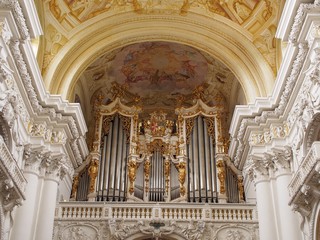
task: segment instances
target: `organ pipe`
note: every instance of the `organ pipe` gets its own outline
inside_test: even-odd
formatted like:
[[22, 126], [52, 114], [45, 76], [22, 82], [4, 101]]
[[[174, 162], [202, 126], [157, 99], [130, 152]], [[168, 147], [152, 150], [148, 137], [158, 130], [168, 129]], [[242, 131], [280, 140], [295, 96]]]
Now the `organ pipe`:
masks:
[[[96, 123], [95, 131], [99, 130], [99, 141], [95, 141], [95, 144], [99, 142], [100, 150], [95, 157], [85, 169], [78, 174], [78, 179], [74, 181], [72, 196], [79, 200], [87, 200], [89, 193], [97, 192], [97, 201], [124, 201], [128, 198], [139, 201], [152, 201], [159, 202], [177, 200], [175, 201], [204, 202], [215, 203], [223, 193], [228, 202], [239, 202], [244, 201], [243, 188], [243, 182], [234, 171], [234, 169], [229, 168], [225, 161], [227, 155], [225, 151], [223, 131], [223, 115], [218, 108], [209, 107], [199, 100], [196, 105], [188, 109], [177, 110], [177, 119], [166, 120], [166, 113], [152, 113], [150, 120], [143, 119], [139, 121], [139, 112], [136, 107], [123, 106], [118, 98], [103, 112], [108, 114], [95, 119], [101, 123]], [[173, 130], [174, 123], [177, 123], [177, 129]], [[124, 117], [127, 113], [131, 112], [129, 117]], [[121, 108], [126, 109], [121, 113]]]
[[195, 120], [194, 119], [195, 123], [191, 132], [190, 141], [187, 147], [188, 161], [188, 189], [189, 193], [188, 196], [188, 200], [192, 202], [216, 202], [216, 193], [215, 195], [216, 187], [216, 180], [214, 172], [215, 164], [215, 148], [214, 141], [213, 137], [209, 133], [208, 128], [204, 117], [198, 116]]
[[128, 146], [126, 142], [126, 133], [123, 128], [122, 120], [117, 113], [111, 120], [109, 124], [108, 123], [109, 128], [103, 139], [104, 139], [101, 153], [100, 166], [98, 180], [98, 193], [97, 200], [102, 201], [125, 201], [126, 183], [126, 169], [127, 151]]

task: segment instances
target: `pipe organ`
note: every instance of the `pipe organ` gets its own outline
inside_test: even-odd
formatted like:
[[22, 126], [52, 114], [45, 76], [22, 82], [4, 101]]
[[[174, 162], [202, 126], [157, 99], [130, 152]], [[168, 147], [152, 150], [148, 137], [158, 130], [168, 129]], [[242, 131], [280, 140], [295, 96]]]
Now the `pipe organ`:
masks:
[[100, 152], [101, 153], [99, 171], [98, 179], [97, 184], [97, 200], [102, 201], [124, 201], [126, 194], [126, 183], [127, 169], [126, 162], [128, 155], [128, 146], [127, 135], [124, 126], [125, 117], [117, 114], [111, 116], [107, 116], [103, 118], [102, 132], [102, 140]]
[[[155, 111], [147, 118], [140, 107], [124, 105], [117, 96], [114, 101], [107, 105], [99, 104], [98, 113], [96, 118], [94, 147], [86, 162], [75, 178], [72, 195], [75, 200], [158, 202], [177, 202], [182, 201], [207, 203], [226, 202], [240, 202], [244, 200], [243, 192], [242, 177], [240, 172], [234, 168], [227, 154], [224, 140], [222, 109], [218, 107], [209, 107], [200, 99], [190, 108], [177, 108], [175, 112], [168, 117], [164, 111]], [[89, 170], [93, 163], [99, 167], [95, 174]]]
[[217, 202], [217, 185], [216, 178], [215, 148], [214, 131], [214, 127], [210, 126], [209, 122], [214, 119], [206, 118], [200, 115], [193, 119], [193, 129], [187, 139], [188, 178], [188, 202]]

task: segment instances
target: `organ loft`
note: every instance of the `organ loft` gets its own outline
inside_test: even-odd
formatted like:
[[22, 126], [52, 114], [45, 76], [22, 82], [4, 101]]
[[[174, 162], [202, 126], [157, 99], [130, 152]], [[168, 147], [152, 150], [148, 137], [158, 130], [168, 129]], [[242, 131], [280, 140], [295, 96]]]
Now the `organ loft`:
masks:
[[206, 203], [235, 203], [244, 202], [244, 196], [242, 176], [232, 164], [228, 155], [228, 139], [224, 127], [227, 122], [223, 99], [216, 96], [215, 102], [210, 105], [203, 101], [204, 91], [203, 86], [199, 86], [188, 96], [179, 96], [190, 100], [182, 102], [177, 101], [177, 108], [166, 110], [149, 108], [145, 110], [139, 96], [131, 94], [126, 88], [118, 84], [114, 83], [111, 90], [113, 94], [110, 100], [100, 94], [95, 100], [94, 111], [95, 128], [92, 149], [87, 160], [88, 164], [78, 170], [73, 182], [72, 199], [79, 201], [138, 202], [183, 202]]

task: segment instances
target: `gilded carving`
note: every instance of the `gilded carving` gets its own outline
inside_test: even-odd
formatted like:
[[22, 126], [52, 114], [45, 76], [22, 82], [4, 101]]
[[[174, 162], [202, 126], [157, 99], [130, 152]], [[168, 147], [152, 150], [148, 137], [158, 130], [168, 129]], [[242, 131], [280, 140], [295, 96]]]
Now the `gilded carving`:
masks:
[[139, 165], [135, 160], [129, 160], [128, 165], [128, 175], [130, 183], [129, 190], [130, 194], [133, 194], [134, 192], [134, 183], [136, 179], [136, 172]]
[[188, 145], [189, 144], [191, 139], [190, 138], [192, 131], [193, 128], [195, 123], [195, 117], [191, 118], [187, 118], [185, 119], [186, 129], [186, 139], [187, 137], [186, 141]]
[[164, 171], [165, 177], [166, 189], [166, 193], [168, 193], [169, 189], [169, 183], [170, 179], [169, 181], [170, 173], [170, 162], [167, 158], [164, 163]]
[[77, 175], [75, 176], [74, 176], [72, 188], [71, 197], [72, 199], [76, 199], [77, 190], [79, 185], [79, 176]]
[[89, 193], [94, 193], [95, 191], [95, 187], [96, 179], [98, 175], [98, 173], [99, 161], [97, 160], [91, 160], [90, 164], [88, 168], [88, 173], [90, 177]]
[[215, 125], [214, 118], [206, 117], [205, 120], [207, 127], [207, 129], [208, 135], [212, 137], [212, 139], [215, 139]]
[[178, 178], [180, 185], [180, 196], [185, 196], [186, 190], [184, 186], [186, 174], [186, 163], [184, 162], [178, 162], [180, 163], [176, 164], [176, 167], [178, 171]]
[[145, 161], [144, 165], [144, 169], [145, 181], [145, 190], [147, 194], [149, 190], [149, 181], [150, 171], [151, 163], [149, 158]]
[[218, 161], [217, 162], [218, 177], [220, 184], [220, 191], [219, 189], [220, 194], [225, 194], [226, 189], [225, 186], [226, 173], [225, 169], [225, 165], [223, 161], [224, 160], [220, 160]]

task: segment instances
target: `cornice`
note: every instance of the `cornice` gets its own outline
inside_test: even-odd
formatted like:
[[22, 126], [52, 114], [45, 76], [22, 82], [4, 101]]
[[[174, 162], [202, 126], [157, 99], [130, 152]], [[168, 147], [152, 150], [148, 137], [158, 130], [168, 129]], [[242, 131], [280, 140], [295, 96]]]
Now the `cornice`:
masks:
[[20, 5], [18, 1], [14, 0], [1, 0], [0, 3], [0, 9], [7, 9], [12, 12], [13, 15], [16, 21], [16, 24], [22, 39], [25, 40], [30, 38], [28, 27], [27, 27], [25, 18]]
[[[295, 42], [290, 43], [277, 80], [278, 84], [275, 88], [271, 98], [268, 100], [274, 100], [269, 103], [269, 109], [265, 109], [264, 106], [259, 104], [258, 100], [254, 106], [250, 105], [241, 109], [236, 109], [232, 120], [231, 126], [235, 126], [230, 131], [233, 137], [229, 154], [234, 157], [235, 165], [241, 168], [243, 166], [245, 159], [245, 153], [247, 154], [249, 147], [247, 143], [251, 135], [252, 131], [260, 131], [263, 136], [266, 128], [270, 128], [270, 124], [272, 119], [276, 121], [284, 121], [288, 117], [288, 127], [290, 132], [292, 125], [299, 114], [299, 111], [293, 111], [289, 112], [289, 110], [295, 100], [292, 96], [305, 93], [299, 93], [302, 82], [306, 85], [306, 81], [298, 81], [299, 78], [302, 79], [307, 76], [305, 62], [310, 63], [315, 55], [309, 48], [313, 49], [317, 49], [317, 44], [313, 44], [316, 40], [317, 35], [306, 30], [315, 28], [314, 24], [316, 17], [307, 15], [303, 17], [304, 31]], [[296, 17], [294, 25], [299, 26], [301, 23], [301, 17]], [[316, 4], [306, 4], [313, 9], [319, 9], [320, 5]], [[295, 104], [301, 105], [303, 101], [299, 101]], [[233, 125], [232, 123], [238, 123], [241, 121], [240, 125]], [[291, 117], [286, 116], [291, 113]], [[263, 144], [265, 144], [265, 140], [264, 138]]]
[[[0, 14], [3, 19], [2, 22], [1, 36], [5, 38], [2, 48], [7, 53], [3, 55], [8, 59], [2, 59], [1, 70], [1, 74], [5, 76], [5, 82], [10, 89], [15, 85], [19, 86], [13, 89], [18, 95], [12, 99], [23, 99], [22, 106], [19, 101], [12, 102], [12, 106], [17, 108], [16, 112], [21, 114], [25, 108], [29, 112], [30, 116], [22, 116], [26, 128], [30, 120], [34, 126], [39, 125], [39, 121], [45, 127], [50, 126], [48, 130], [57, 127], [64, 130], [59, 135], [64, 131], [67, 135], [61, 138], [61, 144], [66, 137], [72, 140], [72, 147], [74, 153], [68, 155], [75, 159], [72, 160], [75, 167], [81, 164], [89, 151], [85, 148], [80, 152], [79, 147], [79, 143], [85, 141], [83, 137], [87, 130], [85, 122], [79, 106], [74, 105], [72, 106], [58, 97], [52, 98], [45, 90], [39, 69], [37, 69], [37, 63], [33, 54], [29, 40], [21, 38], [16, 32], [15, 15], [6, 13], [2, 14]], [[51, 137], [48, 141], [51, 143], [53, 139]], [[6, 32], [12, 33], [9, 36]], [[34, 135], [39, 135], [36, 131]], [[54, 140], [52, 143], [58, 143]], [[30, 135], [34, 134], [30, 131]], [[40, 135], [45, 138], [45, 135]], [[56, 135], [52, 132], [53, 136]], [[81, 143], [82, 146], [86, 145]], [[17, 77], [19, 73], [19, 78]], [[47, 132], [42, 133], [47, 134]]]
[[288, 37], [290, 33], [291, 29], [292, 24], [293, 26], [295, 15], [301, 3], [311, 3], [315, 0], [293, 0], [291, 1], [286, 1], [278, 26], [275, 38], [279, 38], [283, 41], [288, 41]]

